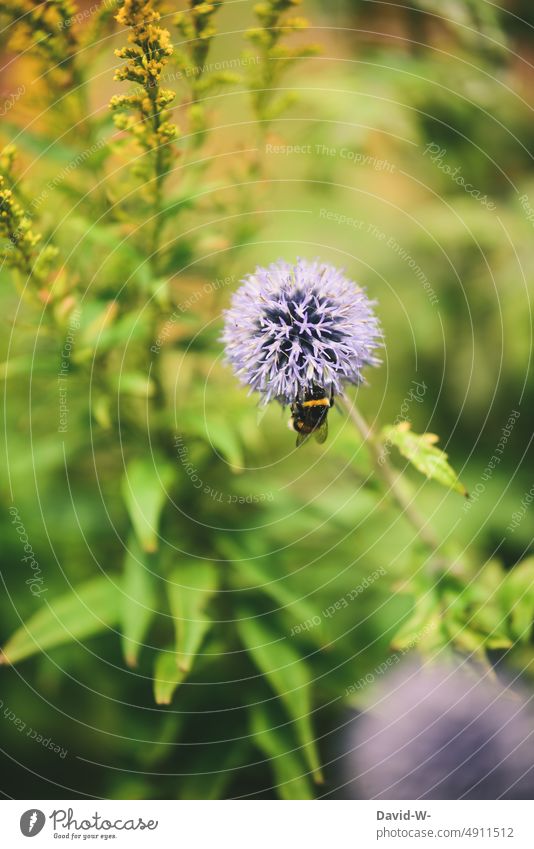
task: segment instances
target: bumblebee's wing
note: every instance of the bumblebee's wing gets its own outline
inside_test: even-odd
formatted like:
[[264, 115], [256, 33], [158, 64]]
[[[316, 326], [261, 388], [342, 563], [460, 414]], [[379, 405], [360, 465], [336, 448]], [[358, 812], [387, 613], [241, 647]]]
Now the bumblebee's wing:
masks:
[[308, 440], [311, 435], [311, 431], [310, 433], [305, 433], [299, 432], [297, 435], [296, 443], [296, 447], [298, 447], [302, 445], [306, 440]]
[[313, 434], [317, 442], [321, 444], [325, 442], [327, 438], [328, 434], [328, 422], [326, 418], [313, 432]]

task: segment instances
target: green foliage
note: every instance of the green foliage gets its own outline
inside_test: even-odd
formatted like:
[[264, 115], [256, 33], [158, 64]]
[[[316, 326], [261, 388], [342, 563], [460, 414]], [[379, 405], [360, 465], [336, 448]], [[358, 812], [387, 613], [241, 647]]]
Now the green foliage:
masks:
[[150, 556], [137, 543], [133, 536], [128, 542], [128, 546], [124, 558], [120, 621], [123, 649], [125, 659], [129, 666], [133, 667], [137, 665], [139, 653], [153, 617], [157, 608], [157, 595], [155, 589], [155, 577], [151, 570], [156, 567], [156, 563], [152, 562]]
[[42, 62], [44, 68], [48, 68], [65, 85], [65, 74], [72, 85], [76, 76], [75, 55], [77, 47], [77, 36], [70, 23], [77, 10], [75, 4], [67, 0], [54, 0], [45, 4], [35, 4], [29, 0], [7, 0], [3, 5], [2, 12], [12, 20], [10, 32], [10, 47], [14, 50], [28, 50], [28, 43]]
[[384, 442], [396, 446], [401, 454], [409, 460], [417, 470], [428, 477], [437, 481], [446, 487], [454, 490], [467, 497], [467, 491], [450, 465], [447, 461], [447, 454], [434, 445], [440, 438], [434, 434], [428, 433], [419, 435], [412, 432], [410, 424], [405, 421], [394, 426], [384, 428], [382, 434]]
[[271, 122], [282, 114], [292, 104], [294, 97], [290, 92], [277, 97], [277, 89], [284, 71], [299, 59], [312, 56], [319, 51], [316, 45], [300, 45], [290, 47], [283, 43], [284, 37], [307, 27], [306, 18], [287, 15], [300, 5], [300, 0], [266, 0], [255, 5], [255, 12], [260, 26], [249, 29], [246, 35], [259, 53], [259, 60], [251, 76], [251, 89], [255, 114], [263, 126], [264, 131]]
[[499, 585], [498, 594], [501, 608], [508, 619], [508, 626], [511, 640], [516, 640], [527, 643], [530, 641], [534, 614], [534, 559], [529, 557], [505, 575]]
[[174, 622], [175, 634], [175, 661], [181, 672], [189, 672], [203, 640], [211, 625], [211, 621], [206, 612], [206, 606], [217, 590], [217, 573], [213, 564], [201, 561], [194, 563], [183, 563], [171, 571], [167, 589], [170, 607]]
[[174, 467], [169, 463], [156, 456], [143, 458], [135, 458], [126, 467], [122, 483], [122, 494], [135, 532], [140, 545], [145, 552], [155, 552], [158, 547], [158, 529], [161, 512], [169, 496], [168, 490], [174, 480]]
[[275, 780], [281, 797], [287, 800], [297, 799], [304, 800], [314, 798], [313, 788], [306, 774], [302, 760], [298, 752], [291, 748], [294, 743], [286, 725], [268, 704], [259, 704], [252, 707], [251, 716], [251, 730], [254, 741], [258, 748], [269, 760], [273, 771]]
[[[27, 714], [27, 721], [96, 765], [85, 773], [66, 762], [58, 780], [73, 791], [114, 797], [205, 798], [248, 796], [307, 799], [335, 789], [338, 779], [323, 741], [343, 724], [343, 708], [366, 698], [356, 681], [412, 651], [427, 659], [455, 656], [489, 672], [500, 664], [531, 678], [534, 569], [527, 495], [531, 482], [521, 460], [531, 437], [532, 384], [528, 380], [531, 283], [525, 270], [534, 264], [531, 222], [516, 187], [534, 204], [530, 159], [532, 128], [519, 73], [501, 48], [516, 38], [489, 4], [416, 3], [418, 10], [396, 9], [410, 37], [405, 43], [326, 41], [325, 59], [303, 60], [314, 53], [294, 2], [188, 3], [179, 17], [158, 23], [159, 4], [135, 1], [116, 21], [109, 6], [64, 28], [69, 3], [47, 3], [42, 27], [25, 2], [3, 4], [0, 14], [17, 49], [26, 93], [2, 119], [0, 213], [3, 343], [1, 363], [6, 419], [4, 504], [20, 512], [20, 528], [5, 509], [2, 524], [4, 601], [3, 656], [2, 681], [3, 701]], [[273, 405], [261, 412], [221, 363], [221, 313], [240, 277], [260, 263], [299, 255], [340, 264], [374, 296], [385, 333], [384, 366], [355, 399], [372, 426], [369, 440], [358, 434], [339, 403], [331, 412], [329, 442], [295, 451], [285, 412]], [[40, 799], [51, 790], [36, 777], [51, 768], [43, 761], [19, 792]], [[342, 23], [354, 30], [354, 12], [374, 29], [369, 3], [347, 4]], [[113, 81], [111, 35], [122, 53], [119, 80]], [[305, 12], [331, 25], [332, 3]], [[47, 591], [33, 596], [29, 582], [39, 567]], [[451, 175], [457, 167], [480, 196], [469, 194]], [[146, 10], [157, 30], [157, 45], [146, 40]], [[9, 740], [13, 760], [24, 763], [22, 743]], [[446, 33], [448, 50], [434, 49], [434, 32]], [[442, 433], [450, 460], [427, 430]], [[37, 46], [36, 37], [46, 23], [51, 39]], [[404, 476], [405, 457], [421, 474]], [[49, 68], [51, 51], [61, 53], [62, 63]], [[398, 423], [382, 430], [375, 418]]]
[[13, 145], [7, 145], [0, 154], [0, 238], [4, 240], [5, 245], [0, 253], [0, 257], [8, 267], [18, 270], [38, 284], [42, 284], [47, 279], [50, 269], [58, 251], [49, 244], [44, 248], [38, 247], [43, 235], [33, 232], [31, 225], [31, 216], [25, 211], [17, 200], [14, 188], [15, 179], [13, 168], [17, 152]]
[[239, 611], [238, 630], [244, 644], [262, 673], [267, 679], [287, 710], [294, 723], [297, 739], [302, 748], [303, 755], [316, 781], [321, 782], [322, 778], [319, 756], [315, 741], [311, 722], [312, 700], [312, 678], [304, 660], [286, 639], [279, 639], [273, 631], [249, 609], [244, 608]]
[[193, 149], [198, 149], [205, 143], [209, 128], [209, 120], [206, 103], [220, 89], [239, 82], [240, 77], [232, 71], [213, 69], [207, 61], [214, 38], [217, 32], [215, 24], [217, 13], [223, 5], [222, 0], [214, 2], [199, 2], [188, 0], [188, 8], [175, 16], [174, 22], [183, 41], [181, 49], [176, 52], [176, 64], [180, 78], [184, 80], [189, 89], [188, 117], [191, 131], [190, 140]]
[[176, 655], [174, 651], [162, 651], [157, 653], [154, 672], [154, 697], [157, 704], [164, 705], [170, 704], [176, 687], [183, 681], [186, 675], [186, 670], [180, 668], [176, 661]]
[[10, 638], [2, 649], [2, 662], [12, 664], [18, 663], [39, 652], [43, 652], [69, 642], [81, 640], [108, 629], [117, 624], [119, 617], [119, 590], [111, 579], [103, 576], [71, 588], [70, 592], [57, 598], [52, 598], [48, 604], [29, 618]]

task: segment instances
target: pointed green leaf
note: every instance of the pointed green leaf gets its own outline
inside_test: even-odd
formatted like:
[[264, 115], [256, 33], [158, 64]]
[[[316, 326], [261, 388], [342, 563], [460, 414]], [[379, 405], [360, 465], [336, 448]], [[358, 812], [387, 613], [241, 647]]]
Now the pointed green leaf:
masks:
[[467, 491], [450, 465], [447, 461], [447, 454], [435, 446], [438, 439], [436, 435], [430, 433], [418, 434], [413, 433], [409, 422], [404, 421], [396, 425], [387, 427], [382, 432], [383, 443], [395, 445], [401, 454], [409, 460], [416, 469], [429, 478], [433, 479], [445, 486], [467, 496]]
[[278, 792], [281, 798], [288, 800], [306, 800], [315, 798], [310, 782], [298, 751], [286, 725], [277, 718], [276, 713], [265, 702], [251, 706], [251, 729], [254, 736], [254, 741], [262, 752], [268, 758], [275, 777]]
[[241, 472], [244, 466], [244, 462], [242, 450], [236, 430], [224, 419], [213, 420], [213, 426], [210, 426], [209, 437], [215, 448], [217, 450], [224, 455], [228, 462], [232, 471], [237, 472]]
[[206, 634], [211, 626], [211, 620], [206, 611], [206, 607], [217, 588], [217, 573], [214, 564], [207, 561], [191, 561], [182, 563], [172, 571], [167, 586], [167, 593], [174, 622], [176, 638], [176, 654], [175, 661], [181, 671], [186, 673], [191, 669], [195, 657]]
[[[294, 592], [287, 579], [290, 576], [275, 576], [269, 569], [268, 565], [257, 560], [241, 560], [236, 564], [236, 568], [239, 572], [239, 577], [254, 585], [257, 592], [262, 592], [269, 595], [273, 600], [279, 604], [297, 629], [302, 625], [308, 623], [309, 628], [301, 630], [321, 647], [325, 641], [325, 636], [321, 611], [321, 607], [316, 607], [305, 598], [301, 598]], [[319, 624], [314, 624], [319, 617]], [[309, 627], [309, 623], [312, 623], [313, 627]]]
[[75, 640], [80, 640], [98, 633], [116, 625], [119, 619], [120, 601], [118, 588], [110, 577], [102, 576], [75, 587], [66, 594], [49, 600], [43, 595], [45, 607], [29, 618], [26, 623], [13, 634], [4, 647], [0, 662], [14, 664], [35, 654]]
[[140, 549], [136, 539], [132, 536], [128, 543], [123, 566], [123, 573], [120, 623], [122, 630], [122, 636], [121, 640], [124, 654], [127, 663], [131, 668], [137, 665], [138, 655], [144, 639], [156, 610], [156, 597], [154, 575], [152, 574], [155, 564], [151, 562], [151, 557]]
[[171, 703], [172, 697], [178, 685], [184, 680], [186, 673], [178, 668], [175, 655], [173, 651], [169, 650], [159, 652], [156, 658], [153, 683], [155, 700], [157, 704], [162, 704], [166, 705]]
[[160, 515], [167, 498], [167, 490], [171, 486], [174, 476], [174, 466], [167, 461], [153, 455], [145, 457], [133, 459], [127, 466], [122, 482], [122, 495], [138, 540], [145, 552], [153, 552], [157, 550], [158, 544], [158, 530]]
[[241, 639], [255, 663], [266, 678], [285, 706], [294, 723], [299, 743], [302, 747], [304, 756], [317, 782], [322, 782], [319, 756], [311, 722], [311, 676], [305, 663], [287, 639], [280, 639], [279, 634], [266, 624], [264, 616], [261, 620], [253, 616], [248, 609], [242, 608], [240, 617], [236, 622]]

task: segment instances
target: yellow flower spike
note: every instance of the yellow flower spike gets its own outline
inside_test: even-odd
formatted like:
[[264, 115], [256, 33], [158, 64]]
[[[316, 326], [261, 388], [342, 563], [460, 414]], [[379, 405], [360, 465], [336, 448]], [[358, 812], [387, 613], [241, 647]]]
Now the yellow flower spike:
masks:
[[11, 144], [0, 153], [0, 238], [4, 243], [0, 249], [0, 256], [7, 266], [18, 271], [26, 277], [35, 281], [38, 285], [42, 285], [48, 277], [51, 265], [57, 253], [55, 249], [51, 246], [39, 251], [34, 250], [42, 239], [41, 234], [33, 232], [31, 228], [31, 219], [16, 199], [9, 185], [15, 182], [11, 171], [16, 152]]
[[[155, 5], [155, 0], [123, 0], [116, 16], [118, 23], [129, 28], [127, 45], [116, 51], [116, 55], [126, 63], [115, 72], [115, 80], [132, 82], [140, 88], [132, 95], [111, 97], [110, 107], [114, 112], [114, 122], [118, 128], [129, 133], [147, 154], [132, 170], [135, 175], [143, 178], [153, 206], [153, 229], [150, 247], [153, 265], [157, 263], [157, 251], [160, 235], [159, 213], [161, 209], [163, 183], [170, 171], [176, 154], [170, 142], [178, 135], [178, 128], [170, 123], [170, 115], [167, 108], [175, 97], [175, 92], [160, 89], [161, 74], [173, 51], [168, 30], [159, 26], [160, 15]], [[127, 110], [133, 114], [125, 118]]]

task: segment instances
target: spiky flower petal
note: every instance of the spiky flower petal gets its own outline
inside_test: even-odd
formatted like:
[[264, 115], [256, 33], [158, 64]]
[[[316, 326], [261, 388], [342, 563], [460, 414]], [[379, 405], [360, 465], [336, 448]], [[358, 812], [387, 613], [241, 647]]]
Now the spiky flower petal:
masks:
[[225, 314], [225, 327], [223, 335], [227, 358], [241, 382], [262, 395], [263, 404], [275, 399], [284, 404], [291, 403], [314, 385], [337, 394], [342, 394], [344, 382], [359, 384], [363, 382], [362, 367], [380, 363], [374, 352], [380, 344], [381, 330], [371, 302], [363, 290], [345, 276], [343, 271], [324, 263], [300, 259], [294, 264], [280, 260], [247, 276], [233, 298], [231, 307]]

